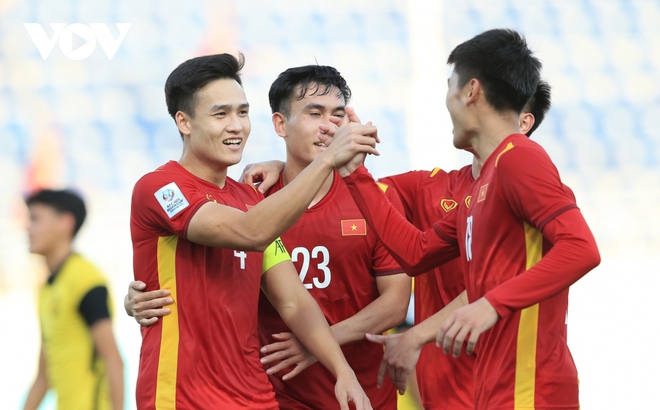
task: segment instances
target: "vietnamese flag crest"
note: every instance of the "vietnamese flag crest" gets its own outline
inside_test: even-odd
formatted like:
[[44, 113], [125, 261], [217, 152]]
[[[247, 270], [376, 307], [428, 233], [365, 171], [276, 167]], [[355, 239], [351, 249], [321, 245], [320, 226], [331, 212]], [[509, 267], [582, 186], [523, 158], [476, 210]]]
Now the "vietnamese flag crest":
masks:
[[343, 236], [352, 236], [361, 235], [363, 236], [367, 234], [366, 223], [365, 219], [351, 219], [347, 220], [341, 220], [341, 228]]

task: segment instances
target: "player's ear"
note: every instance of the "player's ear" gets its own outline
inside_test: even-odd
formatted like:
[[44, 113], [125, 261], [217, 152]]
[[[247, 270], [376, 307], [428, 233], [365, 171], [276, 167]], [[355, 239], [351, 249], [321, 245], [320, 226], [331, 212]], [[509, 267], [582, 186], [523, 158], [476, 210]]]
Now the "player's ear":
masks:
[[272, 120], [274, 127], [275, 131], [280, 137], [285, 138], [286, 138], [286, 131], [285, 124], [286, 120], [285, 116], [281, 113], [280, 112], [276, 112], [272, 114]]
[[175, 115], [175, 120], [177, 127], [182, 135], [189, 135], [191, 134], [190, 125], [190, 119], [188, 115], [182, 111], [178, 111]]
[[467, 100], [466, 101], [466, 105], [470, 105], [476, 102], [481, 94], [482, 94], [483, 90], [481, 83], [478, 79], [472, 78], [465, 86], [465, 91]]
[[58, 214], [58, 225], [63, 235], [72, 238], [74, 237], [74, 233], [76, 222], [75, 216], [69, 212], [62, 212]]
[[521, 133], [526, 135], [533, 126], [535, 122], [535, 117], [530, 113], [522, 113], [520, 116], [520, 124], [519, 122], [520, 133]]

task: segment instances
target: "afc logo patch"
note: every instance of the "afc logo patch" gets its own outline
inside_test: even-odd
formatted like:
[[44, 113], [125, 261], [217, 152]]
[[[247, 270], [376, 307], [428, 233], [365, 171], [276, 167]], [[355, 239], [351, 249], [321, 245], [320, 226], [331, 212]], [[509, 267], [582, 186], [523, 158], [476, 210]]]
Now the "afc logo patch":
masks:
[[166, 213], [169, 218], [171, 218], [189, 206], [189, 202], [175, 182], [171, 182], [158, 190], [154, 194], [158, 202]]

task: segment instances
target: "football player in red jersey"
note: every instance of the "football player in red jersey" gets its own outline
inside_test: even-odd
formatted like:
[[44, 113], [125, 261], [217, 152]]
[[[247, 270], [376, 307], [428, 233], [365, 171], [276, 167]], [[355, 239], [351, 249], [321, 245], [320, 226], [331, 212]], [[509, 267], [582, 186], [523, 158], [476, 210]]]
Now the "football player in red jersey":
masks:
[[[424, 410], [466, 410], [474, 408], [472, 375], [475, 356], [463, 355], [458, 358], [449, 357], [430, 343], [434, 341], [440, 323], [434, 323], [437, 319], [432, 317], [465, 291], [465, 284], [460, 260], [457, 258], [421, 275], [415, 276], [415, 326], [404, 333], [388, 335], [368, 335], [369, 340], [386, 345], [386, 352], [380, 374], [382, 380], [388, 367], [401, 376], [403, 385], [414, 368]], [[436, 168], [431, 171], [414, 171], [379, 179], [396, 189], [404, 205], [407, 219], [419, 229], [428, 229], [435, 221], [452, 216], [469, 185], [479, 176], [480, 164], [475, 160], [472, 164], [455, 171], [446, 171]], [[519, 117], [520, 132], [529, 137], [541, 123], [550, 107], [550, 86], [542, 80], [533, 96], [528, 102]]]
[[[446, 310], [436, 317], [430, 318], [466, 290], [459, 259], [455, 259], [433, 270], [415, 277], [415, 324], [425, 323], [401, 334], [383, 335], [367, 335], [370, 340], [384, 344], [386, 348], [383, 366], [379, 375], [380, 383], [384, 382], [385, 371], [389, 368], [401, 379], [400, 386], [405, 386], [408, 376], [414, 368], [423, 408], [433, 410], [466, 410], [474, 408], [472, 380], [474, 356], [463, 355], [456, 359], [448, 357], [430, 343], [435, 340], [437, 329], [446, 315]], [[431, 171], [414, 171], [380, 179], [397, 190], [405, 211], [406, 218], [418, 228], [426, 229], [439, 219], [453, 215], [466, 189], [479, 174], [480, 164], [475, 160], [473, 164], [456, 171], [447, 172], [437, 168]], [[519, 118], [520, 131], [529, 137], [538, 128], [550, 107], [550, 86], [541, 80], [534, 95], [525, 106]], [[260, 189], [268, 189], [275, 183], [284, 164], [278, 161], [271, 161], [263, 163], [247, 165], [243, 176], [250, 181], [258, 181]]]
[[334, 375], [336, 399], [344, 410], [350, 401], [359, 409], [371, 409], [369, 402], [335, 340], [318, 306], [301, 283], [287, 252], [278, 236], [299, 219], [324, 181], [339, 163], [350, 159], [358, 152], [375, 153], [374, 127], [350, 125], [351, 131], [337, 148], [328, 148], [286, 188], [266, 199], [250, 186], [237, 183], [227, 177], [227, 168], [240, 161], [243, 148], [250, 132], [249, 109], [239, 74], [244, 61], [228, 54], [192, 58], [170, 73], [165, 86], [166, 102], [183, 141], [183, 152], [178, 162], [172, 161], [145, 175], [136, 184], [132, 197], [131, 220], [135, 278], [145, 283], [148, 289], [169, 289], [171, 314], [151, 327], [142, 328], [143, 339], [136, 392], [139, 408], [217, 408], [278, 409], [272, 389], [260, 362], [257, 316], [260, 287], [287, 324], [303, 343]]
[[[282, 240], [291, 250], [302, 281], [318, 303], [373, 406], [380, 409], [396, 409], [396, 393], [391, 382], [379, 389], [376, 384], [378, 365], [383, 355], [383, 349], [367, 341], [364, 334], [373, 332], [380, 333], [401, 323], [405, 316], [409, 298], [411, 282], [366, 225], [345, 186], [338, 176], [334, 174], [328, 178], [304, 215], [294, 226], [282, 235]], [[286, 143], [286, 163], [277, 182], [266, 194], [271, 195], [286, 186], [327, 148], [319, 140], [319, 125], [331, 125], [330, 120], [355, 115], [346, 105], [350, 97], [350, 90], [345, 80], [335, 68], [326, 66], [310, 65], [288, 69], [280, 74], [270, 88], [269, 97], [275, 131]], [[316, 363], [304, 371], [295, 381], [287, 382], [279, 370], [299, 361], [301, 345], [294, 339], [272, 341], [272, 336], [288, 331], [266, 298], [262, 297], [259, 315], [261, 338], [266, 356], [263, 361], [269, 363], [274, 359], [283, 361], [268, 370], [281, 408], [330, 409], [337, 407], [332, 403], [332, 387], [329, 373]], [[401, 204], [395, 193], [385, 185], [380, 185], [386, 196], [402, 210]], [[299, 373], [297, 367], [290, 376]]]
[[[361, 155], [339, 170], [365, 217], [407, 272], [416, 275], [461, 254], [468, 298], [458, 298], [445, 309], [446, 317], [439, 329], [436, 340], [445, 352], [458, 357], [466, 341], [466, 354], [476, 352], [474, 386], [476, 408], [512, 409], [517, 408], [553, 409], [579, 409], [577, 372], [566, 343], [566, 318], [569, 286], [599, 264], [600, 258], [594, 239], [576, 204], [571, 191], [562, 184], [556, 168], [542, 148], [519, 132], [518, 115], [537, 87], [541, 64], [532, 54], [519, 34], [510, 30], [497, 29], [485, 32], [455, 48], [447, 61], [454, 66], [446, 101], [454, 127], [454, 146], [473, 153], [482, 166], [479, 176], [468, 188], [453, 218], [440, 220], [423, 232], [412, 226], [385, 201], [370, 175], [360, 163]], [[394, 380], [400, 376], [389, 371]]]
[[[379, 365], [384, 349], [365, 340], [365, 333], [378, 333], [398, 325], [405, 317], [410, 291], [410, 280], [367, 228], [343, 182], [334, 174], [327, 177], [307, 210], [299, 221], [281, 237], [290, 251], [304, 285], [319, 304], [332, 328], [334, 336], [343, 347], [344, 353], [374, 407], [381, 409], [396, 409], [396, 392], [390, 382], [380, 389], [376, 384]], [[287, 161], [274, 186], [266, 194], [273, 195], [288, 185], [327, 148], [318, 140], [319, 124], [331, 124], [329, 119], [355, 115], [346, 105], [351, 93], [346, 82], [336, 69], [326, 66], [311, 65], [289, 69], [279, 75], [269, 93], [275, 130], [285, 141], [287, 148]], [[269, 366], [268, 372], [280, 406], [289, 409], [336, 408], [333, 390], [332, 374], [320, 366], [292, 334], [268, 299], [262, 295], [259, 310], [260, 336], [265, 356], [261, 361]], [[136, 317], [141, 316], [140, 307], [134, 303], [138, 297], [128, 294], [126, 310], [133, 309]], [[395, 193], [383, 184], [380, 188], [401, 208]], [[148, 298], [158, 292], [148, 292], [139, 297]], [[286, 381], [303, 372], [294, 382]]]

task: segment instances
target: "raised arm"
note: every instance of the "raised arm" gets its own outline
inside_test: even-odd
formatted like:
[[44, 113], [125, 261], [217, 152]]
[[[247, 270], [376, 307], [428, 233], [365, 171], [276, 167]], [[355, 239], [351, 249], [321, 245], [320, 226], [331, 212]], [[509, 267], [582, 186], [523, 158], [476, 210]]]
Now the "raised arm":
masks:
[[[365, 153], [358, 153], [350, 160], [344, 162], [342, 166], [336, 168], [346, 183], [360, 211], [379, 238], [408, 275], [413, 276], [427, 271], [459, 256], [459, 251], [456, 239], [456, 231], [455, 220], [447, 219], [440, 221], [424, 232], [420, 231], [413, 225], [408, 222], [387, 199], [363, 164], [365, 157]], [[336, 139], [344, 139], [346, 134], [350, 132], [350, 126], [360, 125], [356, 122], [342, 125], [338, 128], [325, 125], [320, 126], [320, 139], [331, 148]], [[351, 116], [351, 121], [360, 121], [354, 113]]]
[[262, 251], [282, 233], [296, 222], [307, 208], [327, 177], [334, 168], [342, 165], [351, 159], [358, 153], [368, 153], [379, 155], [375, 148], [376, 140], [372, 137], [376, 132], [376, 127], [352, 123], [349, 132], [344, 133], [334, 141], [334, 145], [324, 151], [290, 183], [281, 190], [265, 199], [245, 213], [226, 206], [211, 202], [207, 202], [198, 209], [192, 217], [188, 226], [187, 239], [203, 245], [236, 249]]
[[345, 176], [344, 179], [360, 211], [376, 234], [407, 274], [413, 276], [427, 271], [457, 257], [459, 252], [456, 236], [455, 220], [448, 218], [438, 222], [426, 231], [421, 231], [411, 224], [392, 206], [364, 166], [360, 166], [350, 174]]

